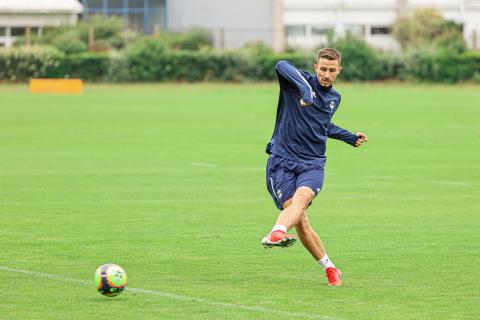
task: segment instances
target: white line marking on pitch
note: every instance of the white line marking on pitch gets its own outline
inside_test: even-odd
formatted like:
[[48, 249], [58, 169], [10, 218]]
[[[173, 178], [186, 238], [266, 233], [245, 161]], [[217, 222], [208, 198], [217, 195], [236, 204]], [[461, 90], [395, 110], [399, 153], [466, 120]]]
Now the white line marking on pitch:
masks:
[[217, 164], [212, 163], [200, 162], [194, 162], [190, 163], [191, 166], [204, 167], [209, 167], [214, 168], [212, 167], [217, 167]]
[[[473, 185], [473, 183], [461, 181], [457, 181], [437, 180], [425, 180], [424, 182], [426, 183], [441, 184], [459, 186], [464, 186], [468, 187]], [[368, 177], [373, 179], [390, 180], [395, 181], [408, 179], [408, 177], [403, 177], [405, 178], [400, 177], [388, 176], [368, 176]]]
[[[346, 320], [344, 319], [325, 316], [296, 312], [278, 310], [262, 307], [256, 307], [239, 304], [221, 302], [200, 298], [160, 291], [138, 288], [127, 288], [127, 292], [131, 292], [141, 294], [153, 295], [180, 301], [188, 301], [197, 302], [201, 304], [217, 307], [235, 309], [254, 312], [260, 312], [281, 315], [291, 317], [301, 317], [311, 319], [336, 320]], [[40, 277], [77, 283], [88, 285], [93, 285], [92, 281], [89, 281], [81, 279], [77, 279], [55, 274], [51, 274], [29, 270], [12, 268], [0, 265], [0, 270], [15, 273], [25, 274]]]
[[374, 179], [389, 180], [399, 180], [402, 178], [391, 176], [369, 176], [369, 177]]
[[435, 180], [433, 181], [429, 181], [427, 182], [438, 184], [454, 185], [457, 186], [471, 186], [472, 184], [468, 182], [454, 181], [439, 181]]

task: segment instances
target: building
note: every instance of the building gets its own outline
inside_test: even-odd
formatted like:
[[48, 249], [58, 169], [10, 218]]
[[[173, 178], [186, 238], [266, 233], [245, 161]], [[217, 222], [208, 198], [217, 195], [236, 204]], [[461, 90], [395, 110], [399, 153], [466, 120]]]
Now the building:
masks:
[[41, 35], [44, 28], [76, 23], [79, 15], [83, 9], [81, 4], [76, 0], [44, 0], [40, 1], [22, 0], [0, 0], [0, 47], [10, 47], [15, 41], [18, 36], [27, 36], [34, 33]]
[[156, 30], [165, 31], [184, 32], [192, 28], [201, 28], [207, 30], [212, 34], [215, 46], [221, 48], [231, 48], [240, 47], [249, 42], [260, 41], [274, 47], [283, 44], [283, 29], [281, 12], [278, 5], [282, 0], [245, 0], [233, 3], [225, 0], [82, 0], [85, 9], [83, 15], [84, 19], [93, 14], [100, 14], [106, 16], [122, 16], [129, 28], [149, 35]]
[[469, 48], [480, 49], [480, 0], [370, 0], [366, 1], [348, 0], [284, 0], [283, 21], [286, 31], [286, 42], [288, 46], [297, 47], [315, 47], [326, 41], [328, 32], [340, 36], [348, 32], [364, 38], [370, 44], [381, 49], [391, 51], [398, 50], [399, 46], [391, 34], [391, 26], [398, 18], [409, 14], [418, 8], [434, 7], [441, 11], [444, 18], [462, 23], [464, 27], [464, 36]]
[[480, 49], [480, 0], [307, 0], [246, 0], [235, 2], [224, 0], [0, 0], [0, 46], [11, 46], [17, 36], [27, 35], [33, 32], [40, 34], [45, 27], [76, 23], [79, 16], [84, 20], [92, 15], [115, 16], [122, 17], [128, 27], [141, 33], [148, 34], [165, 31], [183, 32], [193, 28], [207, 29], [213, 36], [215, 48], [234, 48], [241, 47], [250, 42], [263, 42], [277, 51], [281, 51], [288, 47], [317, 47], [326, 42], [328, 33], [341, 36], [349, 32], [363, 38], [372, 45], [381, 49], [391, 51], [398, 50], [399, 46], [391, 34], [391, 27], [398, 18], [409, 14], [418, 8], [427, 7], [434, 7], [440, 10], [445, 18], [459, 22], [464, 25], [464, 38], [470, 48]]
[[148, 34], [152, 34], [157, 27], [160, 30], [167, 30], [167, 0], [81, 0], [84, 7], [83, 19], [88, 19], [88, 16], [92, 15], [115, 16], [123, 18], [127, 26], [131, 29], [141, 33]]
[[168, 29], [174, 31], [183, 31], [193, 27], [200, 27], [211, 31], [214, 39], [215, 46], [221, 48], [235, 48], [240, 47], [250, 42], [262, 42], [278, 51], [283, 50], [284, 38], [284, 28], [282, 20], [282, 0], [244, 0], [235, 2], [223, 0], [170, 0], [167, 5], [168, 17]]

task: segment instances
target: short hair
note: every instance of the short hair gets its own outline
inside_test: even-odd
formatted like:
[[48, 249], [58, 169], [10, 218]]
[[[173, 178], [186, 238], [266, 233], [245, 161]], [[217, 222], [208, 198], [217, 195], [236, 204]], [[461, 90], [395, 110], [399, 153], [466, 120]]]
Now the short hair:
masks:
[[319, 50], [317, 58], [317, 61], [322, 58], [329, 60], [338, 60], [340, 66], [341, 64], [341, 54], [337, 49], [333, 48], [324, 48]]

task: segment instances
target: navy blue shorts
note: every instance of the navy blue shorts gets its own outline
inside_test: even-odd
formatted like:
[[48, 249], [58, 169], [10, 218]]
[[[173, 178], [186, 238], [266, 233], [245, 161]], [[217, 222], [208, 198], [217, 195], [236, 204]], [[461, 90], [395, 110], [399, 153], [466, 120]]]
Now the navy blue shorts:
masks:
[[267, 188], [273, 199], [277, 207], [281, 210], [283, 209], [283, 204], [293, 196], [297, 188], [302, 187], [308, 187], [317, 195], [322, 188], [324, 179], [324, 170], [323, 166], [302, 163], [271, 154], [268, 159], [266, 169], [266, 178]]

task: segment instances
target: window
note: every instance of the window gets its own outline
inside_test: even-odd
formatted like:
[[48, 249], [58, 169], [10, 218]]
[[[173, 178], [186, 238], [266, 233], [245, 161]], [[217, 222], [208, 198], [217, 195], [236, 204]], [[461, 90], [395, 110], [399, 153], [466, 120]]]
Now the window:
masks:
[[4, 27], [0, 27], [0, 36], [6, 36], [6, 28]]
[[311, 34], [315, 36], [320, 35], [326, 35], [333, 34], [333, 30], [332, 28], [324, 27], [320, 27], [312, 26], [311, 29]]
[[146, 26], [147, 30], [145, 31], [149, 32], [153, 32], [154, 29], [156, 25], [158, 25], [162, 31], [166, 26], [165, 23], [164, 15], [165, 11], [165, 5], [164, 1], [160, 0], [150, 0], [150, 9], [148, 13], [148, 25]]
[[142, 9], [144, 8], [144, 0], [129, 0], [129, 8]]
[[379, 26], [373, 26], [375, 27], [371, 27], [371, 34], [374, 35], [387, 35], [391, 33], [391, 29], [389, 27]]
[[12, 27], [11, 30], [11, 36], [21, 36], [25, 35], [25, 28], [23, 27]]
[[305, 26], [303, 25], [289, 25], [287, 26], [286, 27], [286, 35], [289, 36], [305, 36]]
[[120, 9], [123, 8], [123, 0], [108, 0], [108, 8]]
[[144, 17], [143, 13], [129, 13], [128, 16], [128, 23], [131, 29], [141, 32], [143, 31], [144, 25]]
[[364, 35], [364, 26], [360, 25], [350, 25], [346, 27], [347, 34], [348, 33], [354, 36], [359, 37], [363, 37]]
[[90, 8], [94, 7], [99, 8], [103, 7], [103, 1], [101, 0], [89, 0], [87, 1], [83, 0], [84, 4]]

